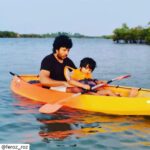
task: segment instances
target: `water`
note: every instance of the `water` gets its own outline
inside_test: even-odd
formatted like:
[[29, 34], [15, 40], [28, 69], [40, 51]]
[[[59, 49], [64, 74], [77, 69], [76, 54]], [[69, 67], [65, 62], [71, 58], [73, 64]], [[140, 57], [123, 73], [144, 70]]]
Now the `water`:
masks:
[[[52, 149], [57, 150], [61, 149], [72, 150], [99, 149], [110, 150], [129, 150], [134, 149], [141, 150], [148, 150], [150, 147], [150, 117], [142, 116], [114, 116], [66, 108], [60, 109], [56, 114], [48, 115], [40, 114], [38, 110], [41, 104], [32, 101], [13, 94], [10, 90], [10, 84], [12, 77], [8, 72], [11, 71], [20, 74], [38, 74], [42, 58], [51, 52], [53, 39], [32, 39], [0, 39], [0, 96], [1, 105], [0, 106], [1, 113], [0, 114], [0, 143], [27, 143], [31, 145], [31, 149], [41, 150]], [[150, 88], [150, 82], [149, 78], [150, 70], [149, 60], [150, 54], [150, 46], [144, 45], [138, 45], [114, 44], [111, 40], [97, 39], [73, 39], [74, 45], [70, 52], [70, 58], [72, 58], [77, 66], [78, 66], [81, 59], [86, 56], [93, 57], [97, 62], [97, 67], [93, 74], [96, 78], [108, 80], [120, 75], [131, 74], [131, 78], [117, 82], [114, 84], [133, 86], [137, 87]]]

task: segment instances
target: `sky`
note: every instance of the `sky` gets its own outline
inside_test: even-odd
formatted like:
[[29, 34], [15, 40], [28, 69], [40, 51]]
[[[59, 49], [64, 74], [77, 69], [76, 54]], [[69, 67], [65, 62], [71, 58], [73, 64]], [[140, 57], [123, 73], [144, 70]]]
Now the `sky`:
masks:
[[31, 33], [41, 34], [48, 33], [63, 32], [78, 33], [86, 35], [93, 36], [107, 35], [111, 34], [115, 28], [121, 27], [124, 22], [130, 27], [135, 27], [139, 25], [146, 27], [150, 21], [150, 0], [0, 0], [0, 31], [13, 31], [21, 34], [26, 33], [26, 34]]

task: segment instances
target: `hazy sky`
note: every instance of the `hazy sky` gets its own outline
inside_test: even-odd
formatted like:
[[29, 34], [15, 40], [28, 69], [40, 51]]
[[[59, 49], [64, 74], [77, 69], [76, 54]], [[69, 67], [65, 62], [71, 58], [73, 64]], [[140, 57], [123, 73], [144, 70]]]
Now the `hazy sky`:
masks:
[[114, 29], [121, 26], [123, 23], [127, 23], [130, 27], [134, 27], [140, 25], [144, 27], [150, 22], [150, 0], [0, 0], [0, 31], [8, 30], [13, 31], [20, 33], [41, 33], [64, 32], [68, 32], [75, 33], [75, 32], [87, 35], [102, 35], [111, 34]]

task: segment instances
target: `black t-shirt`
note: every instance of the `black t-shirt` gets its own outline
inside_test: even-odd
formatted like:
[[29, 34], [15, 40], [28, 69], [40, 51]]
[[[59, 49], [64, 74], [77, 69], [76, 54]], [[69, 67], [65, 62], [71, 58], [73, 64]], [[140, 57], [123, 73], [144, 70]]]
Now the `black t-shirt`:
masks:
[[64, 59], [63, 63], [58, 62], [54, 55], [55, 54], [51, 54], [47, 56], [42, 60], [41, 64], [41, 68], [39, 69], [44, 70], [50, 71], [50, 78], [55, 79], [53, 80], [66, 81], [64, 74], [64, 68], [65, 66], [69, 66], [73, 68], [77, 68], [76, 67], [72, 61], [72, 60], [68, 58]]

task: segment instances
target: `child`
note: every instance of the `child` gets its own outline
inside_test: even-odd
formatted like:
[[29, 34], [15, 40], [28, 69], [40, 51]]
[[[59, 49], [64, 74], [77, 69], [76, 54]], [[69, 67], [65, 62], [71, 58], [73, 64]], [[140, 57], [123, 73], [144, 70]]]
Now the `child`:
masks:
[[[74, 70], [71, 75], [70, 80], [67, 82], [72, 85], [76, 87], [71, 87], [67, 88], [67, 92], [78, 93], [78, 92], [82, 92], [84, 90], [90, 90], [91, 88], [92, 87], [98, 84], [103, 83], [104, 83], [104, 82], [96, 80], [97, 79], [92, 79], [92, 73], [94, 70], [96, 66], [96, 62], [91, 58], [88, 57], [84, 58], [83, 58], [80, 63], [80, 68]], [[96, 95], [102, 95], [115, 96], [117, 95], [112, 92], [112, 91], [104, 89], [105, 88], [99, 88], [98, 91], [94, 91], [94, 92], [92, 91], [88, 92], [88, 93]]]
[[[88, 57], [84, 58], [83, 58], [80, 63], [80, 68], [76, 69], [74, 69], [72, 73], [69, 81], [67, 82], [70, 84], [74, 86], [75, 87], [69, 87], [67, 88], [67, 92], [77, 93], [82, 92], [84, 91], [82, 90], [89, 90], [94, 86], [101, 83], [104, 83], [104, 81], [100, 81], [95, 79], [92, 79], [92, 73], [94, 70], [96, 66], [96, 62], [91, 58]], [[93, 95], [97, 95], [114, 96], [121, 96], [121, 95], [117, 93], [117, 94], [112, 92], [111, 90], [105, 89], [105, 87], [101, 87], [93, 91], [89, 91], [88, 93]], [[134, 88], [130, 90], [129, 97], [133, 97], [137, 95], [138, 91], [138, 89]]]

